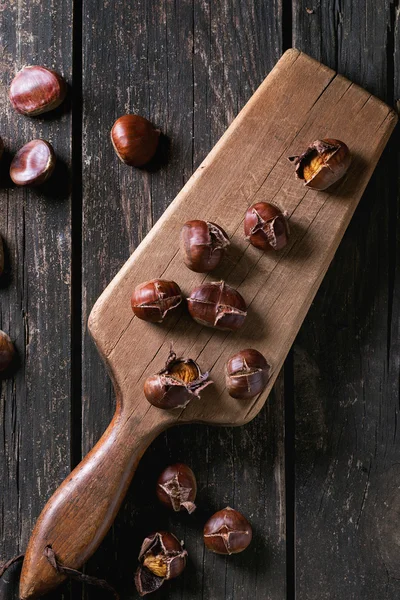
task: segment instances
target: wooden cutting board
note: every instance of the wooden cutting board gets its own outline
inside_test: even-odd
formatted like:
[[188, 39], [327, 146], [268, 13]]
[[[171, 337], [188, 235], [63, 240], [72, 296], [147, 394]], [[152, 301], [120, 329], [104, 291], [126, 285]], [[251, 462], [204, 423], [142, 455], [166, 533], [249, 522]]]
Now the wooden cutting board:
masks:
[[[65, 566], [78, 568], [93, 554], [111, 525], [143, 452], [158, 433], [177, 422], [204, 422], [222, 425], [239, 425], [247, 422], [257, 414], [265, 402], [282, 365], [397, 120], [393, 110], [364, 90], [297, 50], [289, 50], [284, 55], [180, 193], [95, 304], [89, 320], [90, 331], [113, 379], [117, 396], [117, 412], [111, 424], [97, 445], [50, 499], [37, 524], [28, 547], [21, 578], [21, 599], [35, 598], [55, 587], [63, 579], [48, 563], [42, 552], [49, 543]], [[154, 278], [176, 280], [186, 297], [200, 282], [224, 280], [241, 292], [249, 307], [247, 320], [240, 332], [228, 333], [201, 327], [191, 320], [184, 307], [165, 325], [151, 325], [134, 317], [130, 305], [131, 290], [139, 283]], [[204, 370], [210, 370], [214, 383], [183, 411], [162, 411], [149, 405], [143, 394], [143, 379], [163, 368], [172, 341], [177, 355], [196, 359]], [[294, 169], [286, 157], [301, 153], [313, 140], [326, 137], [342, 139], [349, 147], [354, 158], [348, 175], [327, 192], [319, 192], [306, 188], [294, 175]], [[184, 221], [197, 218], [216, 222], [224, 228], [233, 242], [222, 265], [210, 275], [196, 274], [185, 268], [179, 253], [179, 234]], [[248, 244], [242, 231], [245, 210], [256, 201], [274, 202], [290, 213], [291, 236], [288, 246], [281, 252], [264, 254]], [[224, 382], [224, 363], [230, 355], [245, 347], [254, 347], [263, 353], [274, 370], [266, 391], [252, 401], [234, 400], [227, 394]]]

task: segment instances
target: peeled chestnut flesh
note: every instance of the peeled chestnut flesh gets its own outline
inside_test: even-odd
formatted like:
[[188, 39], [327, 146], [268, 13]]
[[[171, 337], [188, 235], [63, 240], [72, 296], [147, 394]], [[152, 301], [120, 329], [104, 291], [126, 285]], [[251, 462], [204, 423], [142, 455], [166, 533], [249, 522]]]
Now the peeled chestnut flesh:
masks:
[[191, 359], [187, 359], [177, 358], [175, 353], [171, 351], [169, 355], [164, 368], [158, 373], [147, 378], [144, 384], [144, 392], [147, 399], [151, 404], [161, 409], [168, 409], [185, 408], [191, 400], [200, 398], [201, 391], [211, 383], [208, 372], [202, 373], [197, 363]]
[[214, 223], [201, 220], [192, 220], [185, 223], [181, 231], [180, 247], [185, 265], [194, 272], [202, 273], [209, 272], [216, 268], [219, 264], [225, 253], [226, 248], [230, 245], [228, 236], [223, 229]]
[[245, 349], [230, 357], [226, 364], [226, 385], [229, 393], [233, 398], [240, 399], [249, 399], [254, 397], [261, 393], [265, 388], [268, 382], [270, 375], [270, 366], [262, 354], [254, 349]]
[[67, 91], [67, 85], [65, 81], [59, 74], [52, 70], [39, 66], [27, 66], [18, 72], [11, 84], [9, 92], [9, 98], [14, 109], [19, 113], [29, 116], [35, 116], [52, 110], [59, 106], [65, 98]]
[[190, 296], [187, 300], [189, 313], [195, 321], [202, 325], [216, 328], [222, 330], [238, 330], [243, 324], [247, 314], [247, 307], [243, 298], [239, 292], [222, 281], [203, 284], [193, 290]]
[[23, 146], [14, 157], [10, 166], [10, 176], [13, 182], [19, 186], [34, 186], [42, 184], [50, 177], [54, 170], [56, 160], [54, 151], [50, 143], [41, 139], [35, 139]]
[[288, 158], [296, 165], [296, 174], [299, 179], [303, 180], [306, 186], [321, 191], [326, 189], [335, 183], [345, 175], [351, 163], [351, 156], [347, 145], [342, 141], [335, 139], [315, 140], [302, 155], [290, 157]]
[[182, 573], [186, 565], [187, 552], [183, 548], [182, 544], [172, 533], [162, 531], [154, 533], [145, 539], [140, 550], [139, 559], [140, 565], [135, 576], [135, 582], [138, 593], [141, 596], [154, 592], [159, 589], [166, 580], [175, 578]]
[[245, 216], [244, 227], [246, 237], [253, 246], [262, 250], [273, 250], [278, 251], [285, 247], [289, 238], [289, 228], [286, 216], [278, 207], [272, 204], [264, 202], [260, 202], [251, 206], [247, 211]]
[[10, 338], [5, 332], [0, 330], [0, 372], [6, 371], [11, 364], [13, 360], [15, 353], [15, 349], [13, 343]]
[[249, 545], [252, 539], [252, 529], [246, 518], [239, 512], [227, 506], [226, 508], [214, 514], [206, 523], [204, 529], [204, 543], [209, 550], [215, 553], [229, 555], [239, 553], [246, 549]]
[[195, 476], [190, 467], [182, 463], [179, 463], [169, 466], [162, 472], [157, 481], [157, 496], [159, 500], [164, 506], [177, 512], [185, 510], [190, 514], [196, 509], [194, 502], [197, 492], [197, 485]]
[[150, 281], [139, 284], [135, 289], [131, 298], [131, 304], [134, 314], [139, 318], [145, 321], [156, 323], [160, 323], [164, 320], [168, 313], [179, 306], [182, 300], [181, 290], [175, 282], [158, 279], [155, 279]]
[[148, 163], [153, 157], [158, 147], [160, 131], [153, 126], [149, 121], [140, 115], [128, 114], [117, 119], [112, 128], [111, 133], [111, 140], [116, 153], [120, 160], [131, 166], [139, 167]]

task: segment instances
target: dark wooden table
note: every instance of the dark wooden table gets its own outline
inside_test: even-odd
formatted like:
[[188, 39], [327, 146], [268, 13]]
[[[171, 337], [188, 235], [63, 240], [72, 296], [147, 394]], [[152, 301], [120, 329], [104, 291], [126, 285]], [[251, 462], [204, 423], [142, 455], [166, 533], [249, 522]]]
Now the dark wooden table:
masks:
[[[33, 525], [47, 498], [104, 431], [114, 410], [112, 386], [85, 327], [93, 303], [193, 172], [286, 48], [293, 45], [341, 72], [392, 105], [400, 96], [400, 9], [398, 0], [193, 0], [155, 1], [38, 0], [15, 2], [0, 1], [1, 128], [8, 153], [2, 165], [0, 231], [7, 246], [7, 273], [0, 283], [0, 325], [16, 342], [20, 365], [13, 379], [2, 382], [0, 404], [0, 562], [24, 550]], [[398, 599], [400, 592], [400, 451], [398, 438], [400, 337], [399, 196], [399, 134], [395, 132], [364, 196], [297, 339], [270, 401], [253, 423], [238, 429], [215, 429], [203, 426], [180, 427], [163, 434], [148, 450], [113, 529], [86, 568], [87, 573], [106, 578], [121, 591], [123, 600], [138, 598], [132, 582], [141, 538], [155, 528], [169, 528], [185, 541], [191, 559], [184, 576], [162, 589], [154, 598], [196, 600], [251, 600]], [[33, 62], [62, 71], [71, 85], [68, 103], [44, 119], [29, 119], [14, 114], [7, 100], [8, 85], [17, 69]], [[119, 163], [108, 136], [115, 118], [126, 112], [138, 112], [154, 121], [170, 139], [169, 155], [158, 171], [135, 170]], [[201, 531], [208, 514], [228, 504], [242, 510], [254, 525], [255, 541], [247, 553], [227, 559], [204, 552]], [[39, 190], [21, 190], [11, 186], [6, 174], [10, 156], [28, 140], [42, 136], [52, 142], [60, 161], [53, 179]], [[165, 514], [154, 501], [154, 480], [164, 465], [178, 460], [188, 462], [198, 475], [198, 511], [192, 516]], [[107, 598], [107, 594], [73, 583], [52, 594], [51, 599]], [[0, 598], [17, 599], [18, 567], [14, 568], [0, 581]]]

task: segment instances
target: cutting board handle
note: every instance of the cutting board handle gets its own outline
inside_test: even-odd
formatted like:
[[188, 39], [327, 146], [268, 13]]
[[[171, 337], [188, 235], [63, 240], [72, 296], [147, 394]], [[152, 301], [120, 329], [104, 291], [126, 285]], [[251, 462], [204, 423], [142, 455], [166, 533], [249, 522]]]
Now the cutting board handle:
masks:
[[45, 547], [50, 545], [61, 563], [71, 568], [79, 569], [93, 554], [107, 533], [112, 524], [125, 495], [141, 457], [153, 439], [168, 426], [167, 421], [151, 418], [151, 414], [146, 413], [143, 418], [134, 415], [123, 417], [119, 402], [117, 411], [107, 430], [93, 449], [65, 480], [49, 500], [39, 517], [29, 542], [22, 569], [20, 585], [20, 599], [25, 600], [38, 598], [52, 590], [66, 578], [57, 572], [49, 563], [44, 554]]

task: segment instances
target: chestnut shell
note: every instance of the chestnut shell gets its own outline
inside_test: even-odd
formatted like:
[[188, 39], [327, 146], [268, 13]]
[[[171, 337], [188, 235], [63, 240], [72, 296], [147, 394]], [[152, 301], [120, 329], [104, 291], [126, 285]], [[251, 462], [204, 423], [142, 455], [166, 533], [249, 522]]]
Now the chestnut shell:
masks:
[[196, 508], [194, 502], [197, 492], [197, 484], [195, 476], [190, 467], [183, 463], [176, 463], [165, 468], [158, 478], [156, 491], [158, 499], [164, 506], [177, 512], [186, 510], [191, 514]]
[[189, 313], [195, 321], [202, 325], [223, 330], [238, 330], [243, 324], [247, 314], [247, 306], [242, 296], [238, 291], [221, 281], [202, 284], [193, 290], [190, 296], [187, 300]]
[[[135, 584], [140, 597], [153, 592], [160, 588], [164, 581], [175, 578], [181, 574], [186, 565], [187, 552], [183, 549], [182, 545], [174, 535], [168, 532], [160, 531], [152, 534], [145, 539], [142, 545], [139, 555], [139, 560], [141, 564], [138, 569], [135, 576]], [[145, 566], [146, 559], [152, 559], [153, 556], [159, 564], [165, 568], [165, 576], [159, 576], [154, 573]]]
[[229, 394], [236, 399], [249, 399], [254, 397], [261, 393], [265, 388], [268, 382], [270, 375], [270, 366], [262, 354], [256, 350], [251, 348], [242, 350], [229, 358], [226, 364], [226, 383]]
[[170, 311], [179, 306], [182, 300], [181, 290], [175, 282], [159, 279], [155, 279], [139, 284], [134, 290], [131, 299], [131, 306], [134, 313], [137, 317], [148, 322], [157, 323], [161, 323]]
[[154, 127], [150, 121], [139, 115], [129, 114], [122, 116], [116, 120], [111, 130], [111, 140], [116, 153], [120, 160], [131, 166], [139, 167], [148, 163], [153, 157], [158, 147], [160, 131]]
[[204, 527], [204, 543], [209, 550], [215, 553], [228, 555], [241, 552], [248, 547], [252, 539], [252, 529], [246, 518], [239, 512], [227, 506], [226, 508], [215, 513], [207, 522]]
[[280, 250], [286, 246], [289, 238], [289, 228], [287, 220], [283, 212], [276, 206], [272, 204], [264, 202], [260, 202], [250, 206], [246, 213], [244, 223], [244, 229], [246, 237], [252, 245], [262, 250]]
[[9, 95], [10, 101], [13, 107], [18, 113], [30, 116], [35, 116], [52, 110], [58, 107], [64, 101], [67, 91], [67, 85], [65, 81], [59, 74], [52, 70], [41, 66], [32, 65], [22, 68], [14, 78], [10, 86]]
[[226, 232], [219, 226], [214, 223], [201, 220], [192, 220], [185, 223], [181, 230], [180, 243], [180, 247], [183, 259], [186, 266], [193, 271], [201, 273], [209, 272], [216, 268], [221, 261], [230, 242]]
[[315, 140], [301, 155], [288, 158], [296, 165], [296, 176], [303, 181], [305, 186], [321, 191], [326, 189], [335, 183], [344, 176], [351, 164], [351, 155], [349, 149], [345, 143], [336, 139], [329, 138], [321, 140]]
[[[149, 403], [158, 408], [167, 410], [179, 408], [184, 409], [190, 401], [200, 397], [200, 392], [212, 382], [208, 378], [208, 372], [202, 373], [197, 363], [191, 359], [186, 359], [176, 358], [175, 353], [171, 351], [164, 368], [159, 372], [154, 375], [149, 376], [145, 381], [144, 386], [144, 393]], [[185, 372], [190, 373], [189, 377], [185, 377]]]
[[49, 142], [41, 139], [36, 139], [29, 142], [22, 147], [13, 158], [10, 167], [10, 176], [13, 182], [19, 186], [34, 186], [42, 184], [50, 177], [54, 170], [56, 161], [54, 150]]

